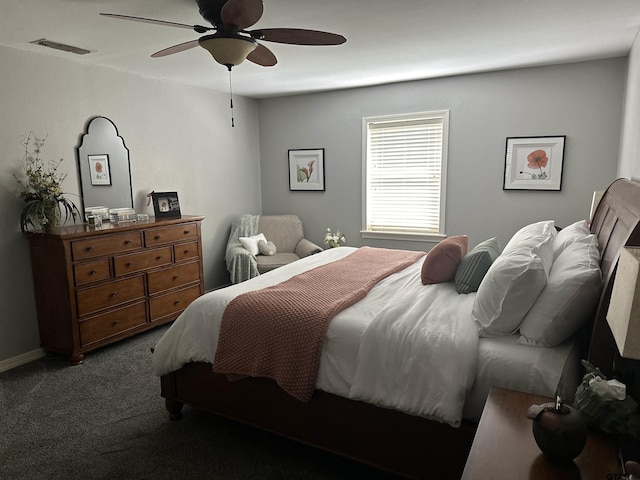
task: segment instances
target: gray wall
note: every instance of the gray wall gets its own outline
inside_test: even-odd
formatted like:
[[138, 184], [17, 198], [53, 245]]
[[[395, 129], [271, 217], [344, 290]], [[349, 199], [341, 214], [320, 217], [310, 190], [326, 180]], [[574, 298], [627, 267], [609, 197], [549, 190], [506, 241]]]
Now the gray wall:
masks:
[[[114, 122], [130, 151], [134, 202], [137, 211], [153, 213], [152, 207], [147, 207], [145, 193], [152, 191], [178, 191], [182, 213], [203, 215], [203, 249], [206, 289], [228, 282], [223, 256], [231, 220], [236, 214], [260, 211], [260, 185], [257, 104], [254, 100], [238, 97], [234, 99], [236, 127], [231, 129], [228, 94], [146, 79], [103, 68], [93, 68], [70, 60], [0, 47], [0, 196], [3, 207], [0, 211], [0, 263], [1, 267], [0, 302], [3, 307], [0, 317], [0, 361], [38, 350], [39, 344], [28, 243], [21, 235], [19, 225], [20, 200], [16, 196], [17, 184], [12, 174], [21, 170], [24, 150], [20, 139], [31, 131], [41, 136], [49, 135], [42, 154], [45, 160], [64, 158], [60, 170], [69, 174], [63, 186], [65, 191], [77, 194], [79, 190], [75, 148], [89, 118], [98, 115], [106, 116]], [[226, 74], [221, 66], [219, 74]]]
[[[472, 246], [491, 236], [497, 236], [503, 246], [520, 226], [540, 219], [555, 219], [560, 226], [588, 217], [592, 191], [605, 188], [616, 176], [627, 62], [626, 58], [453, 77], [342, 91], [259, 100], [263, 214], [296, 213], [303, 219], [306, 236], [316, 242], [322, 242], [327, 227], [340, 228], [346, 233], [348, 245], [368, 245], [412, 249], [428, 249], [434, 244], [422, 242], [385, 242], [360, 238], [362, 200], [361, 175], [362, 150], [361, 119], [367, 116], [445, 109], [450, 110], [450, 123], [446, 212], [446, 235], [468, 234]], [[567, 135], [562, 187], [560, 192], [502, 190], [506, 136]], [[289, 192], [287, 149], [325, 147], [326, 192]]]
[[623, 125], [621, 139], [620, 159], [618, 173], [619, 177], [631, 178], [635, 180], [640, 180], [640, 69], [640, 37], [637, 36], [629, 54], [629, 63], [626, 90]]

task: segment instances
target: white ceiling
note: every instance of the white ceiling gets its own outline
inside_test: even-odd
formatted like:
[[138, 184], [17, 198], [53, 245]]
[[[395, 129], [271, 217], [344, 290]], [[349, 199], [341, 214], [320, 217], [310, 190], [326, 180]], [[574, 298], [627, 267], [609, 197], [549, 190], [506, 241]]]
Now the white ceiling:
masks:
[[[275, 67], [263, 67], [247, 62], [233, 68], [233, 92], [237, 94], [256, 98], [337, 89], [492, 70], [589, 60], [626, 55], [640, 27], [640, 0], [264, 0], [264, 15], [253, 28], [289, 27], [323, 30], [344, 35], [348, 39], [344, 45], [327, 47], [295, 46], [264, 42], [279, 59]], [[208, 24], [199, 14], [195, 0], [0, 0], [0, 44], [17, 49], [64, 57], [76, 62], [99, 65], [144, 76], [204, 87], [224, 92], [229, 90], [229, 77], [225, 67], [216, 63], [205, 50], [199, 47], [167, 57], [152, 59], [151, 54], [166, 47], [198, 38], [198, 34], [190, 30], [100, 17], [99, 12], [145, 17], [188, 24]], [[28, 43], [41, 38], [85, 48], [92, 53], [80, 56]]]

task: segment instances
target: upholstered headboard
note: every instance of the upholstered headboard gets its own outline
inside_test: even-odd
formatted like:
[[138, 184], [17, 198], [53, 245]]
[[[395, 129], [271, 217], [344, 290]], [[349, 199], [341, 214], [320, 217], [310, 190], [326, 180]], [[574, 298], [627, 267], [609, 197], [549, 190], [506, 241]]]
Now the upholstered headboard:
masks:
[[610, 374], [617, 351], [614, 339], [606, 320], [606, 314], [610, 301], [618, 258], [623, 246], [640, 246], [640, 183], [626, 179], [617, 179], [608, 188], [604, 194], [594, 214], [591, 225], [591, 232], [597, 235], [601, 253], [601, 268], [604, 285], [591, 332], [588, 356], [590, 362], [601, 369], [606, 374]]

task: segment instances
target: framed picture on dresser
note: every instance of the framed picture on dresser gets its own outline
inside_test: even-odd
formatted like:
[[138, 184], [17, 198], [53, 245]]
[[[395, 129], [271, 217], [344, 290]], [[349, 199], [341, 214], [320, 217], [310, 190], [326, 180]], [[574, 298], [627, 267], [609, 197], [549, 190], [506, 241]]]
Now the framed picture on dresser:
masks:
[[180, 205], [177, 192], [154, 192], [151, 194], [154, 208], [155, 217], [159, 218], [176, 217], [181, 217]]

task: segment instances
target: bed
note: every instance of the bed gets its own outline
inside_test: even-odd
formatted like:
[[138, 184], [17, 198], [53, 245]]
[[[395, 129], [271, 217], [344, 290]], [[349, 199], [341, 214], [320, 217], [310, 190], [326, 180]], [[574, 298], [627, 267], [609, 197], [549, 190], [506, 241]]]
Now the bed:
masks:
[[[379, 253], [345, 247], [330, 249], [237, 285], [208, 293], [192, 303], [157, 343], [153, 356], [154, 370], [161, 378], [161, 394], [172, 419], [178, 419], [186, 403], [409, 478], [460, 477], [486, 397], [492, 385], [569, 398], [581, 378], [580, 361], [587, 353], [585, 345], [589, 345], [589, 359], [606, 369], [616, 351], [611, 336], [607, 336], [605, 315], [620, 247], [640, 241], [640, 184], [619, 178], [607, 189], [589, 226], [579, 221], [557, 233], [551, 220], [522, 227], [493, 257], [476, 291], [460, 294], [470, 277], [457, 280], [463, 259], [480, 248], [482, 258], [491, 257], [491, 238], [457, 258], [455, 281], [425, 281], [424, 266], [431, 255], [407, 258], [406, 265], [387, 274], [358, 300], [336, 313], [328, 325], [320, 353], [315, 388], [306, 401], [297, 399], [268, 377], [233, 378], [230, 371], [214, 372], [214, 366], [223, 364], [217, 350], [224, 312], [228, 305], [250, 292], [261, 292], [360, 255]], [[588, 279], [572, 290], [583, 300], [556, 307], [575, 323], [577, 309], [581, 326], [540, 327], [540, 319], [549, 317], [548, 309], [559, 302], [540, 300], [573, 281], [554, 273], [579, 242], [582, 256], [588, 251]], [[564, 262], [570, 271], [578, 262], [571, 256]], [[523, 280], [528, 288], [513, 288]], [[548, 287], [556, 277], [556, 289]], [[595, 282], [593, 261], [597, 257]]]

